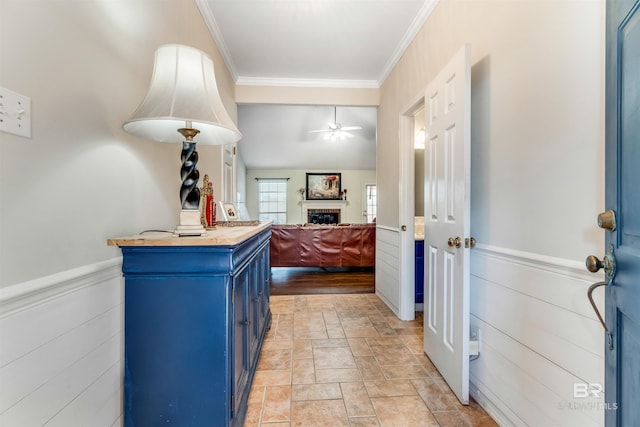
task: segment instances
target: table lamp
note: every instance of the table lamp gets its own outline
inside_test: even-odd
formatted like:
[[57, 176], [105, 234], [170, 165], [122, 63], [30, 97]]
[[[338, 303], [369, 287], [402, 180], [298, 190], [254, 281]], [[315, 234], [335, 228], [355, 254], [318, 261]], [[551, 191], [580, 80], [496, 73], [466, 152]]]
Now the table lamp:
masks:
[[150, 86], [146, 96], [135, 112], [122, 126], [125, 131], [132, 134], [157, 141], [183, 144], [181, 155], [182, 166], [180, 171], [182, 182], [180, 193], [181, 206], [180, 221], [174, 233], [180, 236], [194, 236], [207, 234], [201, 223], [199, 207], [200, 199], [200, 191], [198, 187], [199, 174], [197, 167], [198, 155], [194, 138], [197, 134], [199, 144], [222, 145], [237, 142], [242, 136], [226, 111], [219, 94], [216, 83], [213, 63], [209, 56], [200, 50], [184, 45], [171, 44], [161, 46], [156, 50], [154, 68]]

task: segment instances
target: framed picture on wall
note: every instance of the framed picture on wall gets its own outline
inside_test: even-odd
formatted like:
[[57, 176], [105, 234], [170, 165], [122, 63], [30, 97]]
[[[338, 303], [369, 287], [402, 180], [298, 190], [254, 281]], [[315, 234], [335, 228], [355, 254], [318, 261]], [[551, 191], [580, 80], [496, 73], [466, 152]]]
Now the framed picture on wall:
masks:
[[339, 200], [341, 197], [341, 173], [306, 173], [306, 196], [307, 200]]
[[224, 220], [227, 221], [231, 221], [238, 220], [238, 214], [235, 206], [233, 202], [227, 202], [219, 201], [219, 205], [223, 215]]

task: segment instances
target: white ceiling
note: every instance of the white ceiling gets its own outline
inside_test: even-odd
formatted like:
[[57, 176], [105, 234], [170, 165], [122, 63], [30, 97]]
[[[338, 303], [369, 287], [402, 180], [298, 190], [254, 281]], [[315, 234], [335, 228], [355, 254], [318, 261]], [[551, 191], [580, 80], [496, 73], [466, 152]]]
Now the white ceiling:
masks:
[[[431, 12], [437, 0], [195, 0], [232, 76], [238, 85], [262, 85], [378, 88]], [[375, 108], [338, 108], [338, 122], [344, 126], [361, 125], [364, 130], [351, 132], [356, 136], [328, 147], [323, 140], [311, 141], [308, 131], [327, 126], [327, 122], [333, 121], [333, 107], [257, 105], [240, 105], [238, 111], [238, 126], [243, 134], [241, 152], [248, 168], [330, 169], [375, 169]], [[340, 156], [330, 154], [340, 152]]]
[[338, 122], [344, 127], [355, 125], [363, 128], [347, 132], [353, 136], [342, 140], [331, 141], [324, 138], [325, 132], [312, 133], [308, 131], [328, 128], [328, 122], [334, 122], [334, 106], [302, 106], [280, 105], [249, 104], [238, 106], [238, 116], [239, 128], [244, 137], [240, 142], [245, 163], [248, 169], [283, 169], [376, 170], [376, 133], [377, 107], [336, 107], [335, 114]]

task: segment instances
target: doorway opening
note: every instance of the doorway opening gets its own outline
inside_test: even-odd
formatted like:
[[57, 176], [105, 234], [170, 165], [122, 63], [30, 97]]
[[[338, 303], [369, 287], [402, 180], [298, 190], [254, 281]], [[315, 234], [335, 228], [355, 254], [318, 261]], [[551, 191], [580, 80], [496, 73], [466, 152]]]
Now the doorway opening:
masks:
[[[416, 208], [420, 206], [424, 209], [424, 196], [417, 197], [417, 180], [423, 184], [419, 193], [423, 194], [424, 168], [416, 168], [416, 158], [421, 159], [416, 154], [416, 146], [422, 146], [421, 152], [424, 153], [424, 111], [425, 103], [423, 91], [402, 110], [399, 118], [400, 132], [400, 195], [399, 218], [403, 231], [400, 235], [399, 257], [400, 255], [399, 316], [402, 320], [414, 320], [416, 316], [416, 300], [421, 298], [416, 293], [416, 281], [419, 281], [421, 271], [416, 270], [416, 266], [421, 269], [419, 259], [416, 263], [416, 231], [421, 232], [420, 224], [417, 228], [415, 223], [424, 224], [421, 220], [416, 221]], [[421, 238], [424, 239], [423, 226]], [[416, 170], [423, 175], [420, 177]]]

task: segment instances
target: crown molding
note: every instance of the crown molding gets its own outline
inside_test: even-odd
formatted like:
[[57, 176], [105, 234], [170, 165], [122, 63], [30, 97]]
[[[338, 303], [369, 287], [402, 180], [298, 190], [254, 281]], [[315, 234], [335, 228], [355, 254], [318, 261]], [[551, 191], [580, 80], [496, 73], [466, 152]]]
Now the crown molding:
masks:
[[226, 66], [234, 81], [238, 79], [236, 68], [218, 25], [212, 12], [206, 0], [195, 0], [196, 4], [215, 43], [224, 61]]
[[330, 79], [311, 79], [289, 78], [248, 77], [240, 76], [236, 79], [236, 84], [240, 86], [264, 86], [287, 87], [307, 87], [332, 88], [379, 89], [378, 81], [374, 80], [352, 80]]
[[426, 0], [420, 10], [407, 30], [391, 56], [378, 79], [378, 86], [381, 86], [390, 73], [402, 56], [408, 47], [422, 27], [437, 5], [440, 0]]

